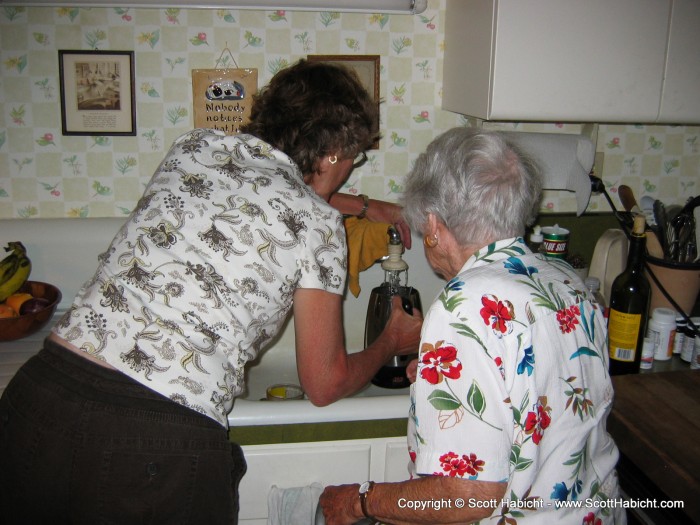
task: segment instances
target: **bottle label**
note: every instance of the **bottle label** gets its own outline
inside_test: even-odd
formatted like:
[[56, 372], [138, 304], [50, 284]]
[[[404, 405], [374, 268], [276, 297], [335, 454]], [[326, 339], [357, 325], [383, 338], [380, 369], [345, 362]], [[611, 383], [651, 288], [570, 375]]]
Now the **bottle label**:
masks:
[[626, 362], [633, 362], [635, 357], [635, 353], [642, 320], [642, 314], [635, 314], [623, 313], [611, 308], [610, 307], [609, 314], [608, 334], [609, 346], [609, 353], [610, 359]]

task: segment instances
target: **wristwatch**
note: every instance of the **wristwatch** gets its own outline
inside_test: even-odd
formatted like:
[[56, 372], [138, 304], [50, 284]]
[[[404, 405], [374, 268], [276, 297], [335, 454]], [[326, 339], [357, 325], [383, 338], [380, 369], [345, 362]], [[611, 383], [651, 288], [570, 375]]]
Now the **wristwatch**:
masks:
[[361, 506], [362, 511], [365, 517], [369, 519], [374, 520], [374, 518], [368, 513], [366, 500], [373, 488], [375, 483], [372, 481], [366, 481], [360, 485], [359, 491], [359, 495]]

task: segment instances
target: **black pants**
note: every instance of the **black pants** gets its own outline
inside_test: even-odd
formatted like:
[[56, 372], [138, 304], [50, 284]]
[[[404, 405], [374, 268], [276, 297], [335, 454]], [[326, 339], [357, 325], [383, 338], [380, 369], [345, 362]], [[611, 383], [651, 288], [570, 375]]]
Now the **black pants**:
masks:
[[240, 447], [229, 442], [225, 429], [215, 421], [165, 398], [117, 372], [97, 365], [47, 341], [43, 350], [24, 365], [9, 384], [0, 401], [0, 524], [168, 524], [236, 524], [238, 511], [238, 485], [247, 467]]

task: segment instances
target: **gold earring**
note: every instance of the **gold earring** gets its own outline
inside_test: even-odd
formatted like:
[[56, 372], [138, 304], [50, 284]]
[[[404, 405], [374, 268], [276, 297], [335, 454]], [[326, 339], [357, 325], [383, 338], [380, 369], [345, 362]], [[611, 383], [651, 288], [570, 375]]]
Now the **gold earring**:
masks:
[[439, 242], [438, 237], [435, 235], [425, 235], [424, 240], [424, 245], [429, 248], [433, 248], [437, 246]]
[[335, 155], [331, 157], [328, 157], [328, 161], [333, 165], [334, 165], [337, 163], [338, 159], [337, 155]]

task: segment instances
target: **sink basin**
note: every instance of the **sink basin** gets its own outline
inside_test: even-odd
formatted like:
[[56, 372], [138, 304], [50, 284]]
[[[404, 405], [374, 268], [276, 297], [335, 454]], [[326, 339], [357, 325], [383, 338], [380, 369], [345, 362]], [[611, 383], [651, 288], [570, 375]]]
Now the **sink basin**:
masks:
[[[247, 384], [246, 393], [238, 398], [250, 401], [267, 401], [266, 392], [268, 387], [277, 384], [291, 384], [296, 385], [300, 384], [295, 363], [290, 363], [283, 361], [277, 360], [270, 363], [258, 363], [246, 369]], [[380, 387], [370, 383], [351, 397], [356, 398], [381, 397], [398, 395], [407, 396], [410, 388], [392, 389]]]
[[267, 401], [266, 396], [267, 387], [277, 384], [299, 384], [294, 349], [274, 347], [263, 354], [264, 355], [246, 368], [247, 391], [235, 400], [233, 408], [228, 418], [230, 426], [244, 426], [330, 422], [406, 418], [409, 410], [409, 388], [395, 389], [388, 389], [369, 384], [351, 397], [345, 398], [325, 407], [316, 407], [308, 399], [279, 401]]

